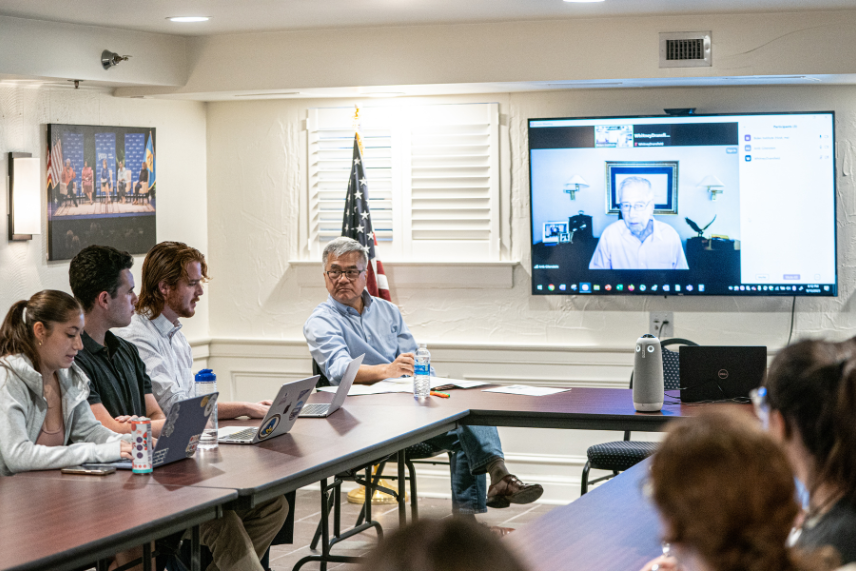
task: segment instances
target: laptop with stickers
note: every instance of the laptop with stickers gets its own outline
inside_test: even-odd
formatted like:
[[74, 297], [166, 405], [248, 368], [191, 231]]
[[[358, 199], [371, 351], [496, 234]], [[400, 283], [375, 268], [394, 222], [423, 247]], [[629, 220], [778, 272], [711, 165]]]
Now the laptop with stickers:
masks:
[[354, 381], [365, 354], [363, 354], [351, 361], [348, 365], [333, 399], [330, 403], [313, 403], [305, 406], [299, 416], [302, 417], [325, 418], [337, 411], [343, 404]]
[[320, 376], [314, 376], [308, 378], [283, 384], [280, 389], [266, 415], [258, 427], [245, 427], [235, 426], [218, 428], [218, 442], [222, 444], [255, 444], [286, 433], [291, 429], [310, 394]]
[[[219, 393], [214, 393], [208, 395], [196, 397], [177, 402], [171, 408], [152, 453], [152, 467], [157, 468], [181, 460], [192, 457], [196, 451], [200, 437], [209, 417], [213, 410]], [[131, 460], [122, 460], [105, 464], [121, 470], [132, 470], [132, 464]]]

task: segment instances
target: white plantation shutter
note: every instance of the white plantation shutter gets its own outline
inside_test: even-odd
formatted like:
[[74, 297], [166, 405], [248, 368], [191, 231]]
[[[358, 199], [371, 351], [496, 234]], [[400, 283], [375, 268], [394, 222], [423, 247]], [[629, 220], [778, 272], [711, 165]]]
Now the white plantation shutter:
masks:
[[458, 257], [498, 260], [499, 249], [498, 104], [465, 105], [432, 106], [414, 117], [410, 133], [410, 178], [404, 181], [405, 195], [409, 195], [409, 233], [412, 255], [421, 259]]
[[[379, 245], [379, 256], [385, 260], [495, 260], [499, 258], [499, 132], [497, 104], [361, 108], [361, 132], [365, 148], [363, 158], [367, 173], [371, 213]], [[342, 213], [347, 186], [353, 142], [353, 108], [310, 109], [308, 125], [309, 221], [309, 245], [313, 257], [319, 254], [323, 244], [341, 233]]]

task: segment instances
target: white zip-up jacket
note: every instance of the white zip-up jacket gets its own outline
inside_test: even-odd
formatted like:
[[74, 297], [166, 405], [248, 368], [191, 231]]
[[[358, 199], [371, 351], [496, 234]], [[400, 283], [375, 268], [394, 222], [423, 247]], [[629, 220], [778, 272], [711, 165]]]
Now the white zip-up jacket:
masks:
[[87, 401], [89, 390], [89, 379], [75, 363], [68, 369], [57, 370], [62, 399], [63, 416], [65, 427], [64, 446], [44, 446], [35, 444], [45, 419], [48, 407], [44, 394], [42, 375], [34, 369], [30, 360], [21, 354], [0, 358], [0, 476], [7, 476], [24, 471], [57, 469], [89, 462], [110, 462], [120, 459], [120, 442], [122, 436], [106, 428], [96, 420]]

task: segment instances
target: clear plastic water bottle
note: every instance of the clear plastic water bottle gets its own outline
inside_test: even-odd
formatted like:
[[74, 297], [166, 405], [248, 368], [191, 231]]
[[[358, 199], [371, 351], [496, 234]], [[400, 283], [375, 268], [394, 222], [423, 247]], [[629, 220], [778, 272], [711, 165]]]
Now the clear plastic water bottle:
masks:
[[[216, 449], [218, 446], [218, 431], [217, 406], [215, 402], [207, 423], [200, 438], [198, 447], [201, 449]], [[203, 369], [198, 372], [195, 377], [195, 393], [197, 397], [211, 394], [217, 392], [216, 381], [216, 376], [211, 369]]]
[[415, 398], [428, 398], [430, 390], [430, 353], [427, 348], [427, 344], [421, 343], [415, 355], [414, 378], [413, 392]]

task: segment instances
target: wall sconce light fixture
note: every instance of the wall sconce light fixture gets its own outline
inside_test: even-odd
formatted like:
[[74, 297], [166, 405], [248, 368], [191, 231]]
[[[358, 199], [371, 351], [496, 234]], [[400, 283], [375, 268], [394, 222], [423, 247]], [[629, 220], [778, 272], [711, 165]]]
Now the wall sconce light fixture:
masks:
[[723, 193], [725, 185], [715, 175], [707, 175], [698, 185], [705, 188], [710, 194], [710, 200], [714, 201], [717, 199], [717, 195]]
[[571, 179], [567, 181], [564, 185], [563, 192], [570, 194], [570, 200], [575, 200], [575, 193], [580, 190], [584, 187], [589, 187], [588, 183], [579, 175], [574, 175]]
[[40, 164], [40, 159], [32, 157], [31, 153], [9, 153], [8, 181], [9, 211], [8, 219], [9, 241], [18, 241], [31, 240], [33, 235], [41, 233]]

